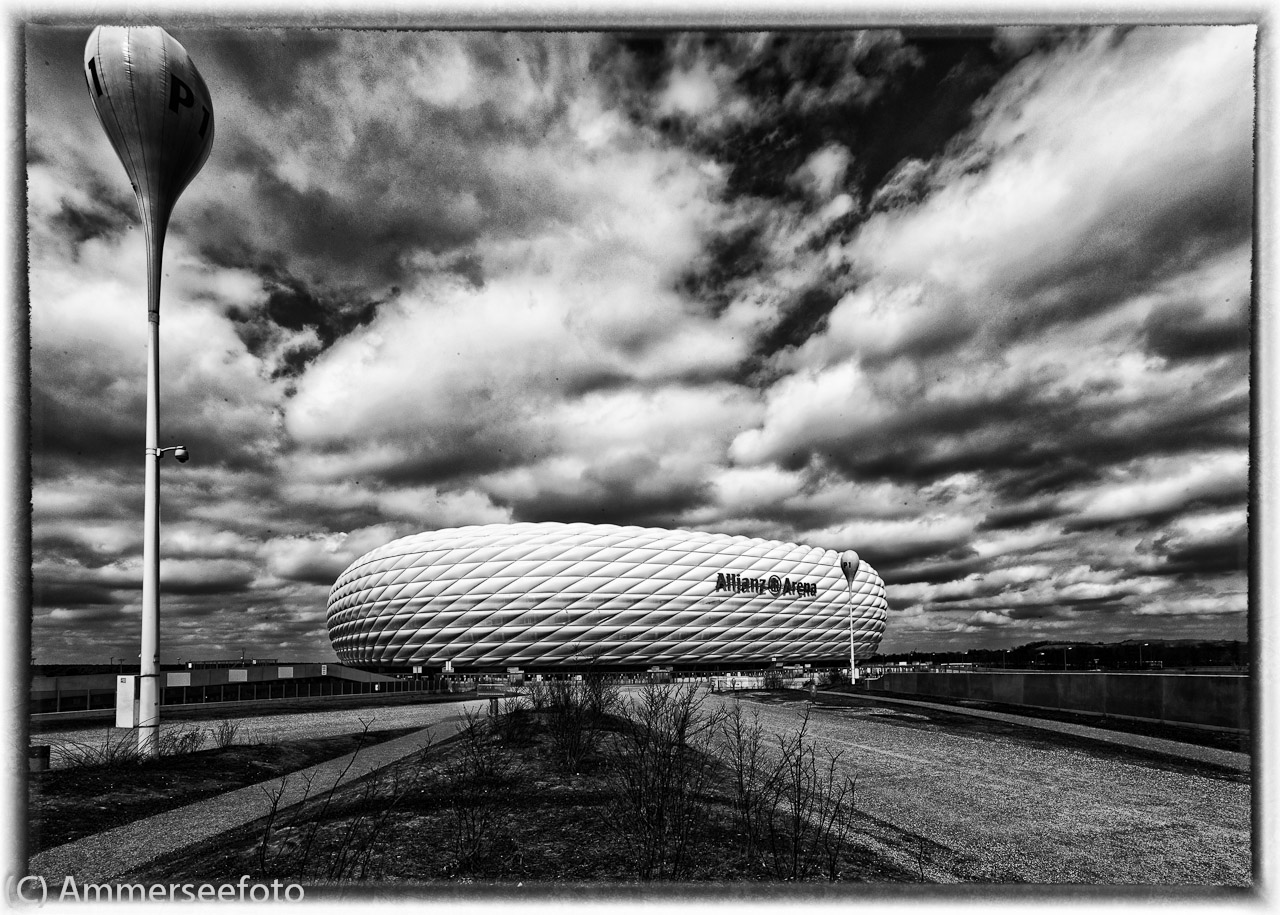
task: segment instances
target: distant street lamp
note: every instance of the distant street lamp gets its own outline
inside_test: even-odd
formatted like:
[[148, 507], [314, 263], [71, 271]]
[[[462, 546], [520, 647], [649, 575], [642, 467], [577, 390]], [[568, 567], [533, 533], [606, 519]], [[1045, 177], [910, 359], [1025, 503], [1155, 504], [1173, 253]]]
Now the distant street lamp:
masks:
[[171, 213], [179, 196], [207, 160], [214, 136], [213, 107], [204, 81], [184, 47], [160, 27], [96, 27], [85, 48], [84, 74], [97, 115], [127, 173], [136, 195], [147, 247], [148, 277], [148, 337], [141, 649], [140, 655], [138, 745], [142, 759], [159, 754], [159, 490], [158, 461], [170, 450], [181, 464], [190, 457], [185, 447], [159, 448], [159, 313], [163, 247]]
[[840, 566], [846, 580], [849, 594], [849, 629], [850, 651], [850, 681], [852, 685], [857, 680], [856, 651], [854, 636], [854, 614], [855, 610], [853, 584], [860, 566], [860, 558], [854, 550], [847, 550], [841, 555]]
[[1139, 648], [1139, 665], [1140, 669], [1145, 669], [1145, 664], [1143, 656], [1143, 649], [1148, 646], [1149, 643], [1140, 643]]

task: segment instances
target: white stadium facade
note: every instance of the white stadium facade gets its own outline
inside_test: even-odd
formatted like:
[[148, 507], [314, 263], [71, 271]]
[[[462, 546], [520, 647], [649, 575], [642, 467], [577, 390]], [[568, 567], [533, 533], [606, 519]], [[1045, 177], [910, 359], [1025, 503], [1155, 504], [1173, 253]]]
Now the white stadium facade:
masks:
[[362, 556], [343, 572], [331, 589], [326, 620], [331, 641], [341, 663], [366, 668], [420, 667], [423, 672], [486, 670], [562, 671], [595, 669], [640, 670], [652, 667], [710, 671], [787, 664], [848, 667], [851, 644], [862, 659], [876, 651], [886, 625], [885, 585], [874, 569], [850, 552], [843, 557], [835, 551], [770, 540], [691, 531], [577, 523], [518, 523], [481, 525], [426, 532], [398, 539]]

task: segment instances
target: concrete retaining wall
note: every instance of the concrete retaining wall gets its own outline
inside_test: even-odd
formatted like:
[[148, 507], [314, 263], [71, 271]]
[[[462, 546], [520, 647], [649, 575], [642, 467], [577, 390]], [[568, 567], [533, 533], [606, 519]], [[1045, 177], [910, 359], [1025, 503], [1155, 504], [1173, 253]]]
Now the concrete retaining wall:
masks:
[[864, 689], [903, 695], [992, 702], [1205, 727], [1248, 731], [1251, 727], [1249, 677], [1237, 674], [1119, 673], [1079, 672], [994, 672], [942, 673], [914, 672], [892, 673], [864, 683]]

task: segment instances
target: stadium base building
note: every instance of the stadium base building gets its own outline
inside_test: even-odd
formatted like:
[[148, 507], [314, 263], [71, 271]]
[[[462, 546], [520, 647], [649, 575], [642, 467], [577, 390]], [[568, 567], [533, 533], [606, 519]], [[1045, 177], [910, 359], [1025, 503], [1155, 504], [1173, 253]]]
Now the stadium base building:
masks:
[[655, 668], [710, 672], [808, 664], [817, 667], [849, 667], [851, 644], [859, 659], [874, 655], [884, 631], [887, 607], [884, 584], [875, 570], [852, 554], [776, 541], [699, 532], [592, 524], [520, 523], [481, 525], [421, 533], [393, 541], [362, 556], [340, 575], [330, 593], [326, 618], [330, 639], [341, 663], [368, 669], [470, 672], [522, 672], [642, 671]]

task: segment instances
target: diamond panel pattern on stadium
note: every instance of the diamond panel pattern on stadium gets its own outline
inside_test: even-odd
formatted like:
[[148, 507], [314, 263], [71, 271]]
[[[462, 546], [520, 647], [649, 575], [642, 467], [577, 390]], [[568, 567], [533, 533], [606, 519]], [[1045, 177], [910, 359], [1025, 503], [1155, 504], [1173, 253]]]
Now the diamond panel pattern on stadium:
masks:
[[502, 666], [606, 665], [793, 662], [848, 659], [851, 633], [859, 658], [873, 655], [884, 631], [887, 609], [883, 580], [863, 561], [850, 587], [835, 551], [776, 541], [701, 532], [593, 524], [519, 523], [481, 525], [419, 533], [391, 542], [360, 557], [338, 578], [329, 595], [327, 622], [332, 645], [343, 663]]

